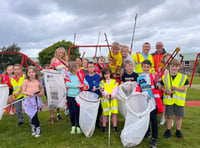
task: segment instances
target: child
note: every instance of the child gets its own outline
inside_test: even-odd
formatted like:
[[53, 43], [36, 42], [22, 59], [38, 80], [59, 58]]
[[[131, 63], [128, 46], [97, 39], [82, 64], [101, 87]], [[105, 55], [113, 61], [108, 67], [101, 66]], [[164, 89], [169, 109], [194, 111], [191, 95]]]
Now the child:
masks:
[[43, 105], [41, 98], [41, 97], [43, 94], [44, 90], [42, 86], [42, 83], [40, 82], [39, 75], [35, 67], [31, 66], [29, 66], [26, 72], [26, 78], [23, 83], [22, 86], [22, 92], [25, 96], [26, 95], [30, 97], [26, 98], [24, 102], [25, 106], [25, 111], [29, 117], [30, 118], [31, 128], [31, 134], [35, 136], [35, 137], [39, 137], [41, 134], [40, 124], [37, 113], [38, 112], [38, 108], [42, 109]]
[[95, 68], [97, 68], [95, 70], [100, 76], [102, 79], [102, 71], [105, 67], [109, 67], [107, 66], [109, 65], [105, 64], [105, 58], [103, 56], [99, 56], [98, 60], [96, 61], [99, 63], [95, 64]]
[[135, 71], [135, 63], [129, 53], [129, 47], [124, 45], [124, 46], [121, 47], [122, 62], [121, 70], [120, 71], [121, 75], [123, 75], [124, 71], [124, 66], [125, 62], [129, 60], [130, 61], [132, 62], [133, 67], [133, 71]]
[[121, 78], [121, 83], [127, 82], [128, 81], [132, 81], [130, 82], [136, 81], [137, 83], [137, 80], [138, 74], [133, 71], [134, 67], [133, 63], [131, 61], [127, 60], [124, 64], [125, 74], [124, 72]]
[[166, 109], [165, 113], [167, 116], [167, 129], [165, 132], [164, 136], [165, 138], [169, 138], [171, 135], [171, 125], [173, 117], [174, 114], [176, 117], [176, 134], [177, 138], [183, 138], [182, 133], [181, 135], [182, 118], [183, 117], [185, 116], [185, 112], [184, 109], [186, 96], [187, 86], [189, 83], [187, 79], [187, 75], [184, 75], [180, 73], [178, 73], [179, 68], [181, 64], [178, 60], [174, 59], [170, 64], [169, 70], [170, 68], [170, 73], [163, 76], [162, 78], [161, 85], [162, 85], [161, 88], [163, 92], [164, 104], [166, 105]]
[[[161, 103], [160, 97], [158, 92], [157, 89], [154, 88], [154, 84], [153, 81], [155, 78], [155, 76], [151, 73], [149, 73], [149, 71], [152, 67], [151, 68], [152, 64], [149, 60], [144, 60], [142, 63], [141, 67], [143, 71], [143, 72], [137, 79], [137, 81], [140, 86], [142, 90], [142, 92], [147, 91], [150, 97], [151, 96], [154, 100], [156, 105], [156, 109], [152, 110], [150, 114], [150, 118], [152, 130], [152, 140], [150, 144], [150, 148], [151, 147], [155, 148], [157, 144], [158, 134], [157, 114], [159, 108], [162, 108]], [[144, 138], [146, 139], [150, 138], [150, 125], [149, 128], [146, 133]], [[158, 101], [159, 99], [160, 103], [158, 105]], [[162, 109], [160, 112], [161, 112], [164, 110]]]
[[[7, 66], [7, 67], [4, 73], [0, 75], [0, 85], [1, 83], [3, 84], [7, 84], [9, 88], [9, 93], [8, 100], [11, 104], [14, 100], [13, 99], [13, 94], [12, 96], [13, 89], [11, 85], [11, 81], [10, 81], [13, 75], [13, 67], [14, 66], [11, 65]], [[10, 113], [9, 111], [10, 115], [14, 115], [14, 104], [12, 104], [10, 108]]]
[[[25, 76], [22, 72], [22, 68], [20, 64], [15, 64], [14, 67], [14, 75], [11, 79], [11, 83], [13, 90], [13, 97], [15, 101], [18, 100], [23, 99], [25, 97], [22, 93], [21, 87], [22, 89], [22, 84], [25, 78]], [[18, 101], [20, 102], [15, 103], [16, 115], [17, 113], [18, 121], [19, 121], [17, 125], [17, 126], [21, 126], [23, 124], [24, 120], [24, 118], [22, 112], [22, 101]]]
[[88, 74], [88, 66], [89, 60], [85, 58], [82, 60], [82, 69], [85, 74]]
[[[88, 66], [88, 72], [89, 72], [85, 77], [85, 78], [87, 81], [89, 85], [89, 89], [88, 90], [97, 94], [98, 95], [100, 95], [100, 92], [98, 88], [99, 87], [100, 79], [100, 75], [96, 73], [95, 72], [95, 67], [93, 62], [89, 62], [87, 68]], [[99, 128], [100, 128], [99, 124], [100, 120], [100, 118], [102, 111], [101, 105], [100, 104], [98, 111], [98, 113], [96, 123], [96, 127]]]
[[[113, 80], [113, 75], [111, 69], [109, 67], [105, 67], [102, 72], [102, 79], [100, 83], [100, 87], [105, 89], [101, 91], [103, 96], [101, 99], [101, 104], [103, 111], [102, 116], [103, 114], [103, 123], [102, 132], [105, 133], [106, 125], [107, 115], [109, 115], [109, 108], [111, 108], [112, 120], [113, 122], [114, 132], [118, 133], [117, 125], [117, 121], [118, 107], [118, 103], [116, 98], [115, 97], [117, 94], [118, 88], [118, 84], [114, 78]], [[109, 103], [109, 99], [111, 99], [111, 103]]]
[[[80, 89], [83, 88], [84, 88], [86, 91], [87, 87], [86, 88], [87, 82], [88, 81], [84, 80], [84, 84], [81, 84], [81, 83], [77, 75], [77, 68], [75, 63], [70, 63], [69, 66], [69, 74], [68, 74], [70, 82], [69, 80], [68, 82], [67, 80], [66, 85], [68, 89], [67, 93], [68, 107], [69, 105], [70, 118], [72, 126], [71, 130], [71, 134], [75, 134], [75, 130], [77, 130], [77, 134], [80, 134], [81, 132], [79, 124], [79, 107], [76, 102], [75, 99], [79, 94], [80, 93]], [[77, 129], [75, 126], [75, 120], [76, 122]], [[84, 85], [85, 83], [86, 85]]]
[[112, 43], [111, 52], [109, 52], [108, 57], [109, 62], [110, 60], [109, 65], [109, 66], [111, 70], [114, 75], [114, 79], [115, 77], [120, 75], [120, 70], [122, 63], [122, 57], [120, 51], [119, 53], [120, 49], [120, 44], [118, 42], [114, 42]]

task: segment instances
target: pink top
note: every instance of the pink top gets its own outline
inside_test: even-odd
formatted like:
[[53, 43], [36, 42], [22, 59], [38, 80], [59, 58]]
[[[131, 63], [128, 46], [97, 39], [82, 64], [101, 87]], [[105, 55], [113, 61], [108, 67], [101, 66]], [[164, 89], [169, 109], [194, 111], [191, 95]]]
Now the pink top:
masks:
[[33, 93], [33, 94], [39, 91], [39, 88], [42, 88], [42, 86], [41, 82], [37, 81], [39, 80], [30, 80], [32, 81], [25, 79], [22, 85], [22, 87], [25, 87], [26, 92], [29, 93]]
[[[118, 86], [114, 87], [111, 94], [113, 97], [114, 99], [116, 97], [118, 90]], [[104, 92], [103, 90], [102, 95], [106, 97], [108, 94], [108, 93], [104, 88]], [[110, 84], [111, 80], [106, 80], [106, 83]]]

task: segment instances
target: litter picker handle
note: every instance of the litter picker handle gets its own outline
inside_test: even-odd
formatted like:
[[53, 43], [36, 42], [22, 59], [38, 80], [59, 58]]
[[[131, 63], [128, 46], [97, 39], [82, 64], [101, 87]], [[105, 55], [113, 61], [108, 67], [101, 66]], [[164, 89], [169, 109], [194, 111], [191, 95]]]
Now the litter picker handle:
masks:
[[111, 54], [111, 50], [109, 46], [109, 44], [106, 33], [104, 33], [106, 39], [105, 40], [107, 43], [108, 48], [110, 56], [112, 59], [110, 62], [111, 62], [111, 65], [113, 65], [113, 58]]

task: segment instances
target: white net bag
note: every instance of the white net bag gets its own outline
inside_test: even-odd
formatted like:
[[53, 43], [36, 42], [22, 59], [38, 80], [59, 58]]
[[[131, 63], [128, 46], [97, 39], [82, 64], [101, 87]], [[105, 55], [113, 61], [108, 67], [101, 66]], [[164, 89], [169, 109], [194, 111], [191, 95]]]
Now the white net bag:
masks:
[[135, 91], [137, 84], [136, 82], [126, 82], [124, 83], [120, 85], [119, 84], [118, 91], [116, 98], [118, 99], [118, 109], [120, 113], [121, 114], [122, 114], [125, 119], [126, 117], [127, 112], [126, 110], [125, 103], [128, 97], [135, 92]]
[[0, 95], [1, 93], [0, 102], [0, 121], [1, 119], [4, 111], [4, 107], [7, 103], [9, 93], [9, 89], [7, 85], [5, 84], [0, 84]]
[[51, 109], [62, 108], [66, 108], [66, 86], [64, 81], [65, 75], [64, 73], [53, 70], [43, 70], [45, 83], [46, 90], [47, 94], [48, 104], [48, 108]]
[[77, 103], [81, 104], [80, 105], [80, 109], [79, 122], [81, 130], [84, 134], [85, 136], [89, 138], [90, 137], [93, 135], [95, 128], [96, 121], [99, 105], [100, 102], [99, 97], [98, 95], [92, 92], [86, 91], [82, 91], [76, 98]]
[[155, 109], [155, 104], [153, 98], [150, 97], [146, 92], [142, 93], [137, 93], [137, 92], [129, 96], [129, 97], [126, 102], [127, 112], [127, 114], [124, 127], [122, 131], [120, 136], [122, 144], [126, 147], [130, 147], [138, 145], [142, 140], [149, 126], [150, 112]]

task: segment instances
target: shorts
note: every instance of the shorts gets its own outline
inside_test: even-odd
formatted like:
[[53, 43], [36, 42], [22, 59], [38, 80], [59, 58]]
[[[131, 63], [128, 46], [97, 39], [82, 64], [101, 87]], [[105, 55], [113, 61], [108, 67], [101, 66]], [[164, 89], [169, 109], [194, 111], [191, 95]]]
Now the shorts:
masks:
[[185, 107], [183, 106], [179, 106], [175, 104], [171, 105], [166, 105], [166, 108], [165, 113], [167, 116], [171, 116], [175, 115], [181, 117], [185, 117]]
[[12, 95], [13, 91], [13, 89], [9, 88], [9, 96]]

